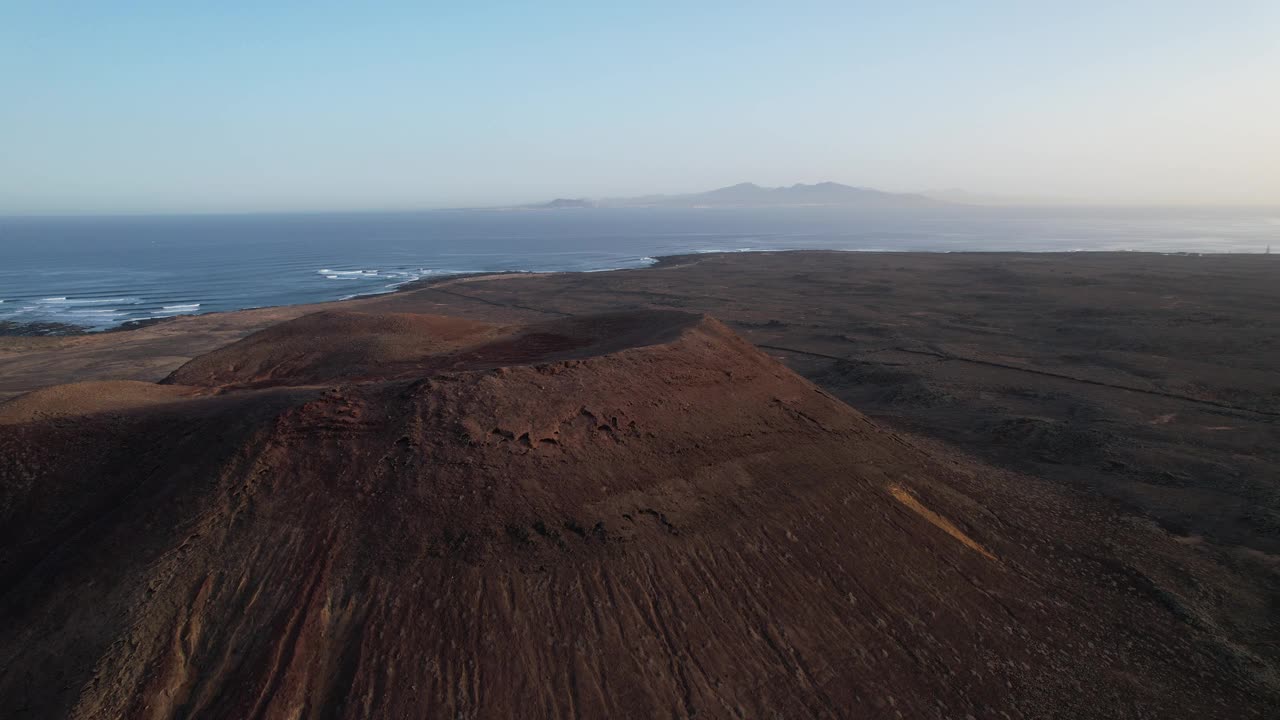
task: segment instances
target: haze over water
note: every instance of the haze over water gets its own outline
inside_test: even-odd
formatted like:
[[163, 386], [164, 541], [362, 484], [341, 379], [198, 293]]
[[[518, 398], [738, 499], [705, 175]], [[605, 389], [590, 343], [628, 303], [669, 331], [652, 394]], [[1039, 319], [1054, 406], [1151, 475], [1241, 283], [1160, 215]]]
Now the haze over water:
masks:
[[361, 294], [387, 292], [414, 279], [458, 273], [500, 271], [584, 271], [644, 267], [663, 255], [725, 251], [815, 249], [862, 251], [1135, 251], [1205, 253], [1263, 253], [1270, 243], [1280, 248], [1280, 209], [1005, 208], [953, 206], [927, 209], [866, 211], [837, 208], [747, 209], [585, 209], [521, 211], [449, 211], [292, 215], [0, 218], [0, 321], [65, 323], [100, 330], [134, 320], [277, 305], [328, 301]]

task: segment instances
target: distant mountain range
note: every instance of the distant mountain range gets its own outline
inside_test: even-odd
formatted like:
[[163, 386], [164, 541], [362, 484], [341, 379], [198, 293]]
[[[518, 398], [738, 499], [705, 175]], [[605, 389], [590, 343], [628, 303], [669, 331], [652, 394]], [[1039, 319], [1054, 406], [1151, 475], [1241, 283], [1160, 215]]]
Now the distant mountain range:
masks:
[[919, 194], [891, 193], [872, 189], [855, 187], [833, 182], [824, 182], [815, 184], [799, 184], [783, 187], [764, 187], [749, 182], [700, 193], [677, 195], [653, 195], [629, 198], [588, 199], [584, 198], [559, 198], [546, 203], [531, 205], [522, 207], [549, 209], [602, 207], [687, 207], [768, 207], [835, 206], [874, 208], [909, 208], [944, 205], [949, 203]]

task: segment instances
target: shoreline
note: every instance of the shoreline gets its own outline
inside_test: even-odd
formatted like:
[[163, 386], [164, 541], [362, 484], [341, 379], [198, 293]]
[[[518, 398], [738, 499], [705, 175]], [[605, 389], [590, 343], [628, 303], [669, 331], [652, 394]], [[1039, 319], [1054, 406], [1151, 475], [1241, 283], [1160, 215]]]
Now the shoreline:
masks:
[[243, 308], [130, 320], [113, 327], [96, 330], [75, 324], [52, 321], [19, 322], [11, 320], [0, 320], [0, 338], [9, 337], [79, 337], [126, 333], [149, 327], [167, 324], [183, 318], [204, 317], [252, 311], [327, 305], [381, 298], [425, 289], [496, 280], [545, 276], [602, 274], [648, 270], [666, 270], [695, 264], [707, 259], [725, 256], [762, 256], [792, 254], [818, 254], [884, 256], [935, 256], [940, 255], [996, 257], [1101, 256], [1115, 255], [1126, 257], [1237, 257], [1269, 256], [1267, 253], [1217, 253], [1108, 250], [1033, 251], [921, 251], [813, 249], [784, 249], [677, 253], [652, 257], [654, 262], [646, 266], [613, 268], [598, 270], [556, 270], [548, 271], [506, 270], [483, 272], [464, 272], [438, 277], [412, 280], [385, 292], [364, 293], [327, 300]]

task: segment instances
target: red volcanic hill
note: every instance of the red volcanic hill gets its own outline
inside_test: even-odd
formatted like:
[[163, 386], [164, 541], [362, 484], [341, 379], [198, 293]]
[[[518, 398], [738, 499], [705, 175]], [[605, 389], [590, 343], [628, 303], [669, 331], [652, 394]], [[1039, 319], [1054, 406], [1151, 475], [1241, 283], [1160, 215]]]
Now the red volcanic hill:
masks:
[[985, 469], [922, 451], [795, 375], [712, 319], [671, 311], [574, 318], [526, 327], [502, 327], [432, 316], [322, 313], [280, 325], [187, 363], [162, 384], [67, 385], [0, 405], [0, 704], [8, 717], [146, 718], [661, 717], [1061, 717], [1262, 716], [1255, 686], [1158, 601], [1109, 577], [1091, 581], [1064, 539], [1039, 536], [1062, 524], [1046, 500], [1036, 517], [1008, 520], [959, 488], [980, 485]]

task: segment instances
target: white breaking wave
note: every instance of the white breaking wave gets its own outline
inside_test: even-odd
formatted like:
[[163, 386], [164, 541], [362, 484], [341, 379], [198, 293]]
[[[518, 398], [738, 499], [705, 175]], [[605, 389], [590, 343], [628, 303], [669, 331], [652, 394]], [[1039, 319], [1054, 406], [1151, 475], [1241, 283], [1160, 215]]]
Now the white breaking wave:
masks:
[[329, 280], [342, 280], [369, 281], [377, 283], [385, 283], [381, 289], [362, 290], [361, 293], [344, 295], [338, 300], [345, 300], [362, 295], [379, 294], [390, 292], [404, 285], [432, 275], [443, 274], [452, 274], [463, 271], [449, 271], [423, 268], [411, 269], [380, 269], [334, 270], [327, 267], [314, 271]]
[[190, 314], [196, 311], [201, 305], [201, 303], [185, 303], [187, 304], [164, 305], [160, 310], [150, 311], [149, 319], [158, 319], [172, 317], [179, 315]]
[[91, 330], [101, 330], [109, 328], [143, 311], [132, 306], [143, 305], [146, 301], [141, 298], [129, 296], [105, 298], [62, 296], [47, 297], [9, 302], [0, 316], [9, 321], [33, 323], [48, 322], [76, 325]]
[[136, 297], [110, 298], [69, 298], [64, 296], [44, 298], [36, 301], [43, 304], [73, 306], [84, 305], [117, 304], [141, 304], [143, 300]]
[[703, 248], [692, 251], [693, 252], [688, 254], [706, 254], [729, 253], [736, 253], [755, 252], [764, 251], [760, 248], [754, 247], [724, 248]]

